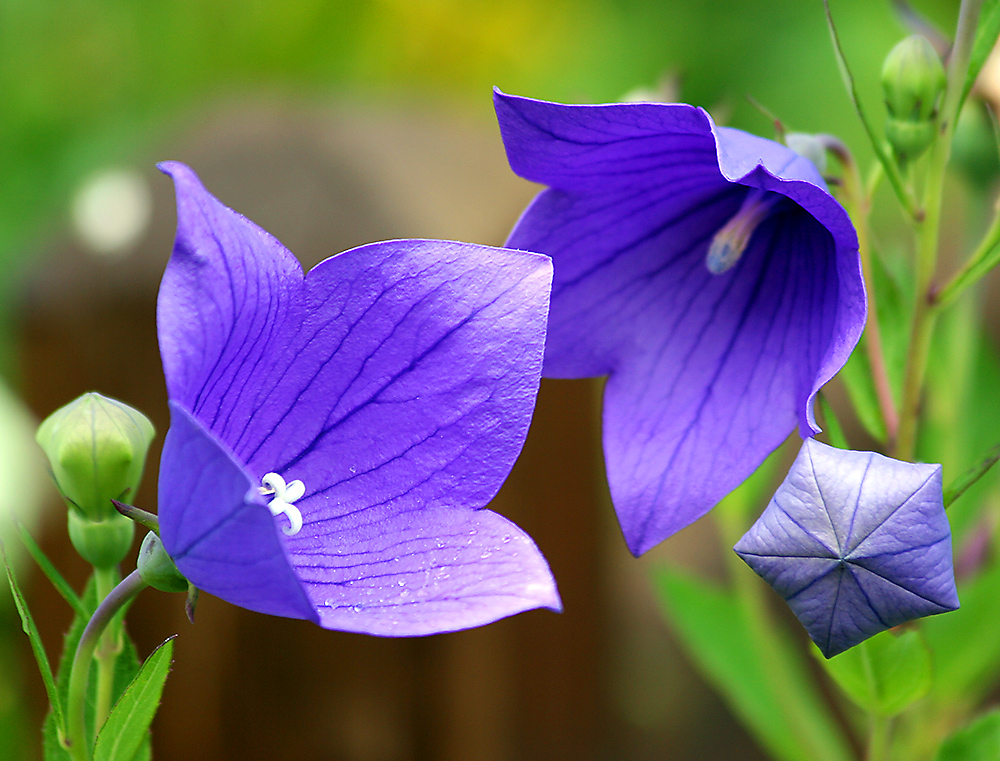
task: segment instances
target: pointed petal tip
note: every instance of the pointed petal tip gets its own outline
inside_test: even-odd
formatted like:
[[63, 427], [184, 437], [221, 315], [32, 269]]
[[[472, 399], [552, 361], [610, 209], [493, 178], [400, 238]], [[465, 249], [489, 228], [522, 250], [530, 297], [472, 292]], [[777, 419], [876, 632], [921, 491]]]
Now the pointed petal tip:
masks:
[[165, 161], [157, 162], [156, 166], [159, 171], [172, 178], [176, 179], [178, 175], [188, 174], [192, 175], [195, 173], [187, 165], [182, 162], [174, 160], [167, 160]]

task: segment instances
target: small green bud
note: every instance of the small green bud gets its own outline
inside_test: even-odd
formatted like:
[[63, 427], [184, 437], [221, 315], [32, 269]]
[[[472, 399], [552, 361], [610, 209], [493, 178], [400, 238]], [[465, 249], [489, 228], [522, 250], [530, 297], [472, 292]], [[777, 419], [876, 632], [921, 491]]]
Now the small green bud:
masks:
[[143, 414], [116, 400], [92, 392], [83, 395], [50, 415], [40, 426], [35, 438], [48, 457], [57, 487], [73, 511], [90, 521], [99, 522], [120, 517], [112, 504], [111, 499], [133, 498], [141, 478], [149, 445], [154, 435], [153, 426]]
[[75, 510], [69, 510], [68, 515], [68, 529], [71, 542], [81, 557], [97, 568], [109, 568], [117, 565], [124, 559], [132, 546], [135, 530], [135, 523], [127, 518], [117, 514], [99, 522], [92, 521], [79, 515]]
[[946, 86], [946, 75], [940, 59], [930, 42], [920, 35], [914, 35], [903, 40], [894, 47], [885, 60], [882, 72], [882, 84], [885, 96], [886, 107], [893, 118], [909, 121], [929, 121], [935, 117], [938, 101]]
[[164, 548], [160, 539], [155, 533], [151, 532], [146, 535], [142, 543], [137, 560], [137, 568], [142, 579], [151, 586], [161, 591], [168, 592], [187, 592], [189, 588], [189, 582], [180, 573]]
[[887, 111], [886, 136], [898, 158], [902, 161], [914, 160], [932, 143], [936, 133], [936, 121], [939, 102], [946, 85], [946, 76], [941, 60], [931, 44], [923, 36], [915, 35], [905, 39], [896, 45], [886, 58], [882, 72], [882, 83]]
[[936, 129], [933, 122], [917, 122], [897, 120], [890, 117], [886, 123], [886, 137], [898, 157], [904, 160], [911, 160], [917, 158], [933, 141]]
[[784, 139], [786, 146], [796, 153], [811, 161], [821, 173], [825, 172], [827, 167], [827, 148], [821, 139], [815, 135], [806, 133], [787, 132]]

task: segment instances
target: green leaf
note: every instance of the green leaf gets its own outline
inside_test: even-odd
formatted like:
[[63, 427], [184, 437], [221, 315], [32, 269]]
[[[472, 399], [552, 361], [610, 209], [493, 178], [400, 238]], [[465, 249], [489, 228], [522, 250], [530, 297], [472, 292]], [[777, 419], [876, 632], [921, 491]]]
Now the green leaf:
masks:
[[[73, 658], [85, 627], [97, 604], [94, 580], [92, 576], [80, 598], [84, 613], [76, 615], [64, 639], [64, 644], [56, 678], [56, 687], [64, 706], [67, 700], [68, 686]], [[116, 660], [111, 700], [117, 701], [139, 671], [140, 662], [134, 645], [123, 629], [122, 638], [122, 649]], [[71, 761], [68, 752], [59, 744], [59, 735], [54, 716], [50, 711], [43, 725], [43, 748], [45, 761]], [[96, 659], [91, 668], [88, 685], [85, 723], [91, 730], [91, 736], [95, 736], [94, 725], [94, 708], [96, 701], [97, 679]], [[147, 740], [143, 746], [146, 750], [146, 756], [137, 756], [135, 761], [142, 761], [149, 758], [149, 744]]]
[[[996, 404], [996, 390], [1000, 385], [1000, 358], [992, 341], [983, 331], [979, 309], [972, 299], [962, 299], [940, 318], [933, 342], [927, 377], [928, 385], [917, 454], [921, 461], [942, 463], [945, 483], [952, 484], [962, 474], [984, 459], [984, 455], [997, 441], [997, 432], [1000, 428], [1000, 405]], [[948, 511], [956, 553], [960, 552], [971, 533], [982, 524], [982, 507], [989, 502], [995, 502], [1000, 483], [1000, 469], [994, 468], [985, 472], [950, 505]]]
[[822, 416], [822, 424], [828, 437], [830, 444], [835, 447], [843, 449], [851, 449], [839, 420], [836, 415], [825, 394], [819, 393], [818, 400]]
[[930, 696], [936, 705], [953, 708], [957, 705], [973, 706], [991, 690], [995, 679], [1000, 673], [1000, 639], [997, 635], [997, 623], [1000, 619], [1000, 564], [995, 564], [979, 577], [959, 588], [961, 606], [959, 610], [927, 618], [921, 623], [924, 637], [933, 654], [935, 679]]
[[[771, 670], [754, 649], [754, 634], [745, 609], [734, 595], [677, 569], [661, 568], [653, 572], [657, 588], [674, 629], [692, 658], [762, 745], [779, 761], [817, 761], [816, 743], [821, 745], [823, 761], [845, 761], [852, 757], [844, 738], [824, 710], [820, 697], [810, 680], [806, 665], [795, 647], [783, 633], [773, 632], [778, 645], [777, 654], [794, 675], [793, 684], [779, 687], [772, 678]], [[784, 709], [789, 700], [797, 701], [802, 714], [808, 717], [810, 742]], [[778, 694], [779, 689], [791, 688], [793, 695]]]
[[931, 654], [917, 631], [909, 630], [898, 636], [889, 631], [883, 632], [828, 660], [820, 659], [827, 671], [853, 702], [863, 709], [885, 717], [894, 716], [927, 694], [931, 686]]
[[1000, 758], [1000, 710], [995, 710], [982, 716], [968, 726], [956, 732], [941, 745], [935, 761], [995, 761]]
[[59, 727], [64, 727], [63, 701], [57, 688], [49, 660], [32, 616], [15, 577], [12, 566], [8, 563], [5, 549], [0, 542], [0, 549], [6, 569], [8, 581], [10, 586], [17, 610], [21, 619], [23, 630], [28, 636], [49, 700], [54, 719]]
[[83, 615], [87, 613], [80, 599], [72, 588], [47, 557], [24, 526], [18, 523], [17, 530], [19, 536], [26, 549], [55, 588], [63, 598], [73, 609], [76, 614]]
[[872, 148], [899, 200], [910, 217], [917, 218], [915, 201], [907, 190], [896, 164], [887, 151], [883, 141], [877, 136], [865, 112], [856, 87], [854, 78], [849, 68], [829, 6], [829, 0], [824, 0], [824, 4], [828, 29], [832, 40], [834, 53], [846, 90], [871, 144]]
[[965, 100], [987, 58], [995, 45], [1000, 34], [1000, 0], [985, 0], [981, 8], [976, 35], [971, 54], [968, 71], [960, 104]]
[[869, 435], [879, 441], [886, 441], [886, 431], [872, 378], [871, 368], [863, 346], [859, 343], [840, 372], [837, 377], [843, 382], [858, 419]]
[[173, 649], [173, 637], [158, 647], [147, 659], [132, 682], [115, 705], [107, 721], [98, 736], [95, 751], [95, 761], [132, 761], [147, 734], [160, 702], [163, 688], [169, 671]]
[[970, 469], [953, 480], [943, 492], [944, 507], [946, 508], [988, 472], [996, 462], [1000, 460], [1000, 442], [985, 453], [980, 461]]

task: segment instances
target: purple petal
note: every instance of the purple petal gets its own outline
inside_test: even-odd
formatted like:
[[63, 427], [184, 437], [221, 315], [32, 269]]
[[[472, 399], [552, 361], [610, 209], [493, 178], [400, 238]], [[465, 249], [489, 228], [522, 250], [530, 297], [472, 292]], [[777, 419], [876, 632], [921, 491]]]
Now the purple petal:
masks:
[[179, 404], [171, 402], [171, 426], [165, 439], [160, 468], [159, 511], [161, 537], [165, 548], [183, 575], [198, 588], [240, 606], [263, 613], [318, 621], [318, 617], [297, 578], [279, 540], [272, 517], [257, 491], [259, 483], [253, 480], [228, 449]]
[[[629, 547], [638, 555], [704, 514], [754, 470], [797, 424], [806, 435], [816, 431], [811, 404], [817, 390], [844, 364], [864, 325], [865, 303], [856, 236], [845, 212], [828, 193], [813, 165], [783, 146], [734, 130], [715, 127], [705, 112], [687, 105], [635, 104], [568, 106], [496, 94], [497, 112], [512, 168], [524, 177], [553, 186], [538, 196], [515, 227], [507, 245], [550, 254], [556, 266], [544, 374], [561, 377], [610, 374], [605, 391], [604, 441], [610, 489]], [[711, 275], [705, 266], [706, 251], [715, 234], [739, 209], [751, 187], [784, 196], [758, 228], [737, 266], [721, 276]]]
[[958, 601], [953, 574], [950, 529], [942, 504], [941, 465], [903, 463], [875, 453], [839, 450], [808, 438], [787, 476], [760, 518], [733, 549], [785, 599], [825, 655], [830, 658], [878, 632], [914, 618], [957, 609]]
[[[305, 495], [294, 503], [304, 519], [300, 533], [279, 539], [326, 625], [381, 634], [415, 634], [462, 628], [533, 607], [559, 605], [553, 579], [539, 552], [520, 530], [490, 512], [477, 513], [497, 492], [519, 452], [529, 423], [540, 376], [551, 273], [550, 260], [537, 254], [440, 241], [394, 241], [363, 246], [325, 260], [306, 276], [281, 243], [213, 198], [184, 165], [162, 166], [175, 180], [178, 198], [178, 237], [160, 292], [157, 318], [170, 396], [230, 449], [256, 486], [268, 472], [305, 483]], [[395, 611], [388, 602], [401, 589], [377, 586], [385, 549], [414, 542], [407, 574], [431, 573], [439, 553], [417, 550], [417, 544], [437, 541], [436, 530], [483, 526], [450, 562], [466, 570]], [[386, 603], [354, 610], [360, 588]], [[483, 559], [475, 570], [472, 555], [503, 558], [501, 571]], [[513, 536], [510, 547], [496, 536]]]
[[320, 615], [320, 624], [328, 628], [382, 635], [420, 635], [468, 628], [537, 607], [562, 608], [547, 565], [531, 539], [511, 522], [490, 510], [474, 511], [445, 506], [398, 514], [388, 519], [369, 523], [363, 515], [344, 521], [321, 536], [294, 543], [294, 567]]

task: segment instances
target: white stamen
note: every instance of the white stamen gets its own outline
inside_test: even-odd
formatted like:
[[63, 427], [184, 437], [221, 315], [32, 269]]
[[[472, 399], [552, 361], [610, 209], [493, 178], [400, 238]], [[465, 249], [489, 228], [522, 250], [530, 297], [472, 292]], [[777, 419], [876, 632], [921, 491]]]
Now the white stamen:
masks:
[[304, 483], [300, 480], [296, 480], [286, 483], [282, 476], [274, 472], [263, 475], [262, 480], [263, 486], [258, 489], [263, 496], [273, 494], [274, 498], [267, 505], [273, 516], [284, 514], [289, 518], [290, 526], [281, 530], [287, 535], [295, 535], [301, 530], [303, 523], [301, 512], [292, 504], [305, 495]]
[[746, 248], [754, 231], [780, 197], [779, 195], [754, 188], [745, 198], [739, 210], [713, 237], [706, 256], [706, 267], [712, 274], [719, 275], [729, 270], [736, 264]]

